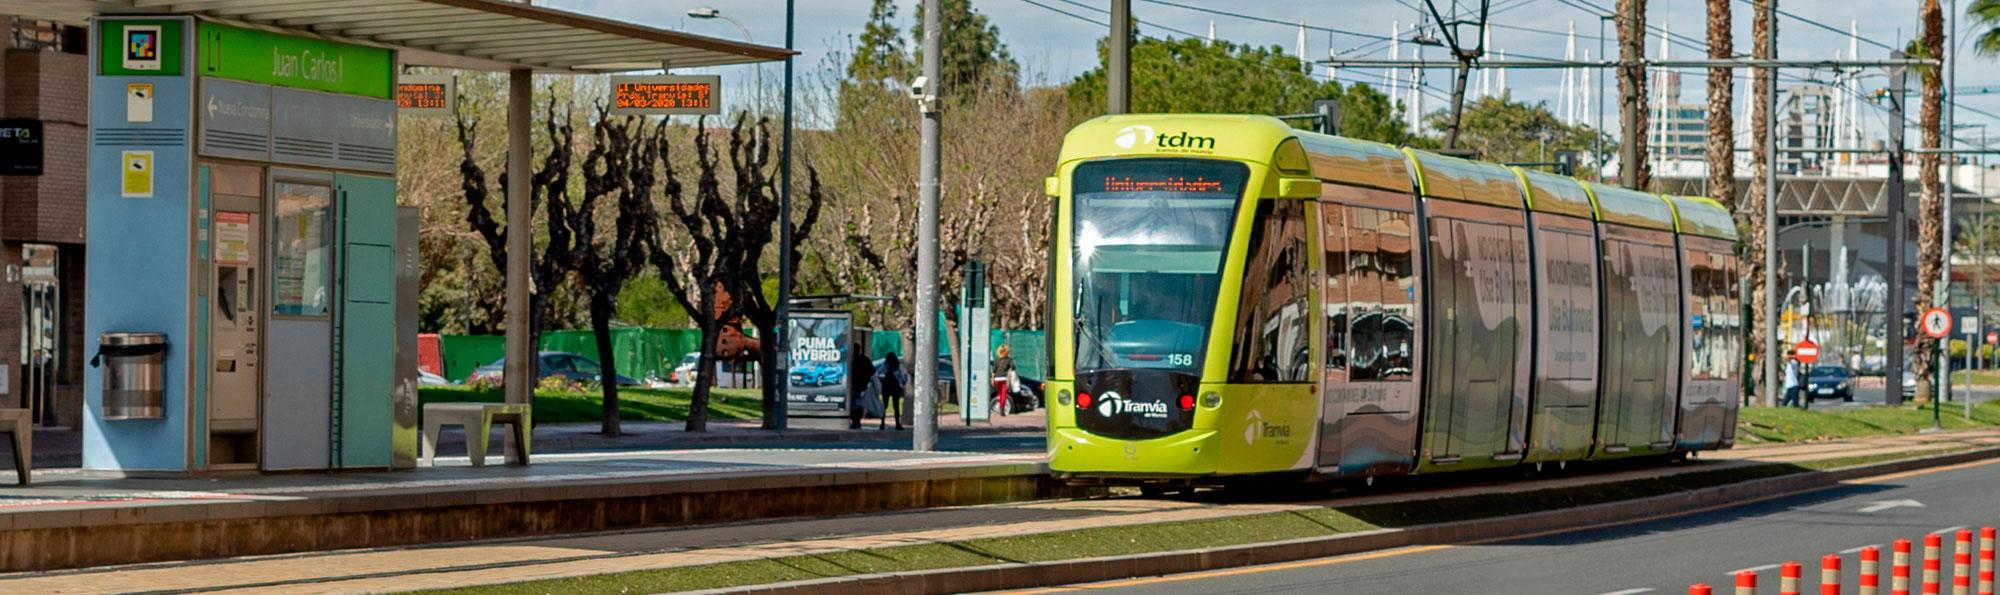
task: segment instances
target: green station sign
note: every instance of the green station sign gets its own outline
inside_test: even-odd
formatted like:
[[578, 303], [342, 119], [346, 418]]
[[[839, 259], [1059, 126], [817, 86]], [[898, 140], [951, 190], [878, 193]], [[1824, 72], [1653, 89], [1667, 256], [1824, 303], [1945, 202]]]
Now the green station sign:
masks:
[[298, 37], [201, 21], [197, 33], [198, 75], [209, 76], [286, 87], [386, 99], [393, 98], [394, 58], [391, 50], [316, 39]]

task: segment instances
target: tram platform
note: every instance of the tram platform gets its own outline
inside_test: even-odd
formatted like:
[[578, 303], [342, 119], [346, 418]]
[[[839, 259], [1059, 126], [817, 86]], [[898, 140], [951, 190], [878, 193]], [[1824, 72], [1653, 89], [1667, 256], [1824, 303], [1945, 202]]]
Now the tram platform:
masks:
[[187, 478], [98, 478], [73, 469], [37, 470], [33, 486], [0, 485], [0, 571], [23, 571], [543, 535], [998, 502], [1064, 496], [1072, 490], [1048, 479], [1042, 455], [864, 449], [709, 448], [536, 454], [533, 465], [472, 467], [465, 456], [440, 456], [437, 467], [400, 471]]

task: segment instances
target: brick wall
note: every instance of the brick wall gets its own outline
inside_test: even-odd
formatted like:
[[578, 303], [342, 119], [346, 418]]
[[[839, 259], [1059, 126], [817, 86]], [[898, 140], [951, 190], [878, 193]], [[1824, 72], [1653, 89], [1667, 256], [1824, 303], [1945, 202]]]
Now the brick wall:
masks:
[[18, 49], [0, 50], [0, 117], [40, 119], [43, 123], [44, 174], [40, 176], [11, 176], [0, 178], [0, 263], [11, 273], [0, 277], [0, 366], [5, 368], [7, 392], [0, 393], [0, 406], [18, 406], [23, 393], [21, 358], [22, 288], [18, 274], [24, 242], [61, 245], [63, 352], [55, 392], [62, 396], [54, 413], [61, 424], [74, 426], [81, 413], [80, 384], [83, 377], [86, 347], [95, 343], [81, 337], [83, 322], [83, 246], [86, 222], [87, 142], [89, 63], [86, 55]]

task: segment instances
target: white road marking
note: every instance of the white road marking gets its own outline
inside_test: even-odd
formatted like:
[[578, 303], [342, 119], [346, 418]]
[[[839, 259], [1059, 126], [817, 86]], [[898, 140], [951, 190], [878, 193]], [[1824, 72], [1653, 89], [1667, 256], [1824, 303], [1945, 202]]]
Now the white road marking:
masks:
[[1852, 548], [1836, 552], [1843, 555], [1848, 554], [1852, 554], [1861, 552], [1863, 550], [1874, 546], [1861, 546]]
[[1912, 499], [1902, 499], [1904, 500], [1880, 501], [1876, 501], [1858, 510], [1861, 513], [1873, 513], [1894, 508], [1903, 507], [1909, 507], [1920, 508], [1925, 506], [1920, 502]]
[[1932, 534], [1950, 534], [1958, 530], [1966, 528], [1964, 526], [1952, 526], [1930, 532]]
[[1636, 588], [1632, 589], [1629, 589], [1604, 593], [1599, 595], [1634, 595], [1640, 593], [1645, 593], [1655, 591], [1655, 589], [1649, 588]]
[[1741, 569], [1727, 573], [1727, 575], [1732, 577], [1743, 572], [1750, 572], [1755, 573], [1779, 568], [1779, 564], [1769, 564], [1765, 565]]

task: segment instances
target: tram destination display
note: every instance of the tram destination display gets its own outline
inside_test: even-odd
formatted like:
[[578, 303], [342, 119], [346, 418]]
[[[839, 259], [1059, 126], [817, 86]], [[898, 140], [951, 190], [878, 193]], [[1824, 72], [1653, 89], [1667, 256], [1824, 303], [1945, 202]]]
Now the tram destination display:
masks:
[[790, 314], [786, 336], [790, 340], [787, 376], [789, 402], [835, 405], [845, 408], [848, 396], [848, 367], [850, 343], [851, 314], [839, 311], [794, 311]]
[[620, 75], [611, 78], [612, 92], [610, 114], [615, 115], [715, 115], [720, 113], [720, 75]]

